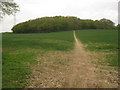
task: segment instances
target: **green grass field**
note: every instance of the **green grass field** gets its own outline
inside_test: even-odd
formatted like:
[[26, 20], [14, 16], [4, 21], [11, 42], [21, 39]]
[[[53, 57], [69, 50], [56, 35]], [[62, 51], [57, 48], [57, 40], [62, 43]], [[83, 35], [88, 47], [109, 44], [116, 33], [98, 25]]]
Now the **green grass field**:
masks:
[[[74, 42], [73, 31], [70, 31], [66, 32], [58, 32], [50, 33], [32, 34], [4, 34], [2, 35], [3, 45], [3, 84], [3, 88], [18, 88], [23, 87], [27, 84], [27, 80], [25, 79], [29, 78], [25, 76], [32, 74], [31, 73], [31, 69], [33, 65], [37, 64], [37, 61], [34, 59], [39, 55], [43, 55], [48, 51], [52, 50], [53, 51], [69, 51], [74, 49]], [[92, 30], [83, 30], [81, 31], [76, 31], [77, 38], [79, 38], [81, 42], [87, 46], [86, 49], [98, 52], [103, 52], [107, 53], [107, 52], [111, 53], [103, 56], [107, 59], [104, 61], [109, 63], [109, 65], [115, 66], [118, 64], [117, 61], [117, 46], [118, 40], [117, 31], [109, 30], [102, 31]]]
[[72, 50], [74, 45], [73, 40], [74, 42], [73, 33], [74, 32], [60, 32], [58, 33], [35, 34], [3, 34], [3, 88], [8, 88], [6, 87], [13, 88], [17, 88], [25, 86], [26, 82], [27, 83], [25, 79], [28, 78], [25, 76], [31, 74], [30, 67], [38, 62], [35, 61], [35, 57], [39, 54], [43, 54], [47, 51], [52, 50], [63, 51], [67, 51]]
[[77, 31], [77, 36], [82, 43], [85, 44], [86, 47], [85, 48], [92, 51], [104, 53], [103, 56], [106, 60], [102, 61], [102, 60], [98, 63], [104, 64], [109, 63], [110, 66], [118, 66], [118, 31], [116, 30], [84, 30], [80, 31]]

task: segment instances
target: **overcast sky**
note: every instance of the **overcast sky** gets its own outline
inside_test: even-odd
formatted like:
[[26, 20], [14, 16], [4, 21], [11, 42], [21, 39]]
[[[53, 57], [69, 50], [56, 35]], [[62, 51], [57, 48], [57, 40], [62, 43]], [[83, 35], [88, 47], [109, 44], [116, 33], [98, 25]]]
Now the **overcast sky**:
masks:
[[[106, 18], [111, 20], [117, 24], [118, 22], [118, 1], [120, 0], [15, 0], [15, 2], [17, 2], [20, 7], [20, 12], [17, 13], [16, 18], [16, 23], [18, 23], [31, 19], [33, 19], [46, 16], [60, 16], [58, 15], [65, 16], [76, 16], [82, 19], [91, 19], [95, 20], [98, 19], [98, 20], [102, 18]], [[0, 30], [3, 32], [11, 31], [12, 26], [13, 28], [14, 22], [14, 17], [12, 16], [5, 16], [1, 23], [0, 24]]]

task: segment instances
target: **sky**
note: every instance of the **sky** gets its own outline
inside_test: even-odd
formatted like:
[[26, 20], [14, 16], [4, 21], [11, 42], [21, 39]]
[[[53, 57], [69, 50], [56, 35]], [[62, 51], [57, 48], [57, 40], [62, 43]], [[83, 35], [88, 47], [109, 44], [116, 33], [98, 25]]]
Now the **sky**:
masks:
[[[75, 16], [81, 19], [88, 19], [99, 20], [103, 18], [106, 18], [112, 20], [117, 26], [118, 20], [118, 1], [120, 0], [14, 0], [20, 7], [20, 13], [19, 11], [16, 15], [16, 24], [32, 19], [34, 19], [47, 16]], [[10, 32], [12, 27], [13, 27], [15, 22], [14, 21], [14, 16], [11, 15], [9, 16], [6, 15], [0, 23], [0, 31], [5, 32]]]

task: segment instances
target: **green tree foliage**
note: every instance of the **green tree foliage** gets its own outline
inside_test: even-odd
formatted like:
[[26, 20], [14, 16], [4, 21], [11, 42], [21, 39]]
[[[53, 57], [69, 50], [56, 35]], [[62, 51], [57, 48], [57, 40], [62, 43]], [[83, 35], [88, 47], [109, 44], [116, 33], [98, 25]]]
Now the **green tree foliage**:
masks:
[[27, 21], [22, 23], [20, 23], [14, 26], [12, 29], [14, 33], [38, 33], [53, 32], [64, 31], [73, 30], [88, 29], [113, 29], [114, 27], [114, 23], [110, 20], [106, 19], [102, 19], [99, 21], [97, 20], [93, 21], [95, 20], [85, 19], [85, 20], [72, 16], [66, 16], [68, 17], [60, 16], [55, 16], [53, 17], [45, 17], [39, 18], [32, 20]]
[[117, 27], [118, 30], [120, 30], [120, 24], [118, 24]]
[[19, 6], [14, 2], [6, 2], [0, 1], [0, 18], [4, 18], [2, 17], [7, 14], [8, 15], [12, 15], [18, 11], [19, 11]]
[[100, 20], [100, 24], [103, 30], [104, 29], [108, 29], [115, 28], [114, 24], [111, 20], [103, 18], [103, 19]]

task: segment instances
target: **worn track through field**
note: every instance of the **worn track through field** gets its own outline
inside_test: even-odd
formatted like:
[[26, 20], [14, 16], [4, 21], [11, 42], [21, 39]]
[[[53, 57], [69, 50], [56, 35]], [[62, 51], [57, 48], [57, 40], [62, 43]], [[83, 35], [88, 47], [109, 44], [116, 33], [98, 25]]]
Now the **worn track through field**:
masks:
[[[94, 53], [89, 52], [84, 49], [83, 45], [76, 37], [75, 31], [73, 32], [75, 41], [75, 46], [74, 50], [68, 53], [62, 51], [60, 52], [56, 51], [48, 52], [47, 55], [40, 57], [39, 56], [37, 57], [38, 65], [34, 66], [33, 69], [32, 75], [30, 77], [29, 83], [27, 87], [28, 88], [109, 88], [109, 87], [113, 88], [117, 87], [117, 85], [116, 83], [112, 83], [108, 81], [108, 76], [107, 78], [103, 75], [97, 74], [97, 69], [94, 64], [91, 63], [92, 60], [96, 60]], [[70, 59], [71, 61], [67, 67], [67, 65], [63, 67], [56, 64], [52, 61], [59, 59], [58, 58], [62, 60]], [[44, 62], [43, 64], [39, 64], [39, 62], [42, 60]], [[53, 60], [48, 62], [49, 59], [51, 59]], [[43, 72], [40, 70], [43, 69]]]
[[73, 63], [71, 64], [70, 69], [71, 72], [69, 72], [68, 79], [66, 84], [68, 84], [67, 87], [76, 88], [88, 88], [86, 87], [90, 88], [99, 87], [97, 83], [97, 80], [95, 72], [95, 67], [92, 65], [90, 60], [92, 59], [96, 59], [94, 58], [92, 58], [90, 53], [84, 50], [82, 43], [78, 41], [78, 39], [76, 37], [75, 31], [74, 31], [75, 47], [75, 49], [71, 57], [73, 59]]

